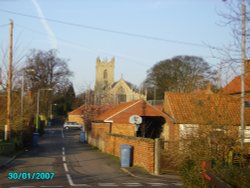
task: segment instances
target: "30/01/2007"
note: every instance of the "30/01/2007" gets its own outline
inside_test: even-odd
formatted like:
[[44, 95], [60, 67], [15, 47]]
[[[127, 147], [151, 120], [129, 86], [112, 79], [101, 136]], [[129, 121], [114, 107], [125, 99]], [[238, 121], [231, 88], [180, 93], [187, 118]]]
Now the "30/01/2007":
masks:
[[52, 180], [54, 178], [55, 174], [54, 172], [8, 172], [7, 178], [10, 180]]

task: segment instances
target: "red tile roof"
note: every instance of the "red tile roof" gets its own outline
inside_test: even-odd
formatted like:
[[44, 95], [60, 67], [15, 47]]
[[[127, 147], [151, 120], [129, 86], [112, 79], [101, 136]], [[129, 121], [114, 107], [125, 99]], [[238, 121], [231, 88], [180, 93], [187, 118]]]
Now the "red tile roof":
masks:
[[[175, 123], [182, 124], [210, 124], [225, 125], [229, 124], [234, 125], [240, 125], [240, 99], [229, 95], [217, 94], [205, 94], [183, 93], [178, 93], [166, 92], [165, 97], [164, 112], [168, 114], [173, 119]], [[246, 120], [250, 123], [249, 119], [249, 114], [246, 113]], [[248, 112], [248, 110], [245, 111]]]
[[[223, 93], [226, 94], [234, 94], [241, 93], [241, 76], [238, 76], [236, 77], [223, 88]], [[245, 78], [245, 90], [246, 92], [250, 92], [250, 74], [248, 74]]]
[[129, 123], [129, 117], [133, 115], [146, 116], [159, 116], [166, 117], [166, 114], [165, 114], [159, 110], [160, 109], [155, 108], [145, 101], [143, 100], [137, 100], [135, 101], [124, 103], [119, 104], [115, 106], [111, 109], [96, 117], [95, 120], [96, 121], [112, 121], [115, 123]]

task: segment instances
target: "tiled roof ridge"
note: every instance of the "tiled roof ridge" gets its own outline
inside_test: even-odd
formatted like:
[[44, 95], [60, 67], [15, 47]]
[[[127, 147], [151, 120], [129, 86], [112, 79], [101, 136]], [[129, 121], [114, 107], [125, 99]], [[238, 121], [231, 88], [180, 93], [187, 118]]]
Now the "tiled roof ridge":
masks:
[[84, 104], [78, 107], [72, 111], [68, 112], [69, 115], [71, 115], [78, 111], [79, 110], [80, 110], [86, 105]]
[[170, 109], [170, 113], [172, 114], [169, 114], [170, 118], [171, 116], [172, 118], [175, 123], [176, 119], [172, 109], [169, 98], [169, 95], [167, 94], [174, 94], [174, 92], [166, 92], [166, 94], [167, 100], [165, 100], [169, 102], [167, 103]]
[[126, 110], [130, 108], [138, 103], [142, 101], [143, 100], [135, 100], [137, 101], [133, 101], [131, 105], [129, 105], [123, 109], [119, 111], [114, 114], [113, 114], [104, 120], [105, 121], [106, 121], [113, 117]]
[[[231, 81], [227, 83], [225, 87], [223, 88], [223, 92], [227, 94], [241, 93], [241, 76], [239, 75], [237, 76], [235, 76]], [[246, 90], [244, 91], [250, 91], [250, 85], [249, 87], [250, 81], [250, 74], [247, 74], [245, 77], [245, 88]]]

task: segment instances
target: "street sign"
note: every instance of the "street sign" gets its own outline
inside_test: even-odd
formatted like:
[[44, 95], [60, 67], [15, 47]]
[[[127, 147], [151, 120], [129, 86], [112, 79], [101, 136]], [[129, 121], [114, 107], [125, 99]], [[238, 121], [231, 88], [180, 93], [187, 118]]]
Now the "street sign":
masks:
[[141, 124], [142, 122], [142, 118], [140, 116], [136, 115], [133, 115], [129, 117], [129, 123], [134, 124]]

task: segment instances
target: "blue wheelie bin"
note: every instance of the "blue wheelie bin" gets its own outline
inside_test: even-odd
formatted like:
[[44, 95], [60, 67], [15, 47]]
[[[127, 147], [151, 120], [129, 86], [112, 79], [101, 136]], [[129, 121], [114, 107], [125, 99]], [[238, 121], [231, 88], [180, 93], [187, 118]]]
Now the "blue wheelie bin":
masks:
[[39, 133], [34, 132], [32, 136], [32, 145], [36, 147], [37, 146], [38, 146], [39, 137]]
[[85, 132], [83, 130], [80, 134], [80, 142], [84, 143], [85, 141]]
[[120, 147], [120, 157], [121, 167], [130, 167], [132, 163], [132, 146], [127, 144], [121, 144]]

